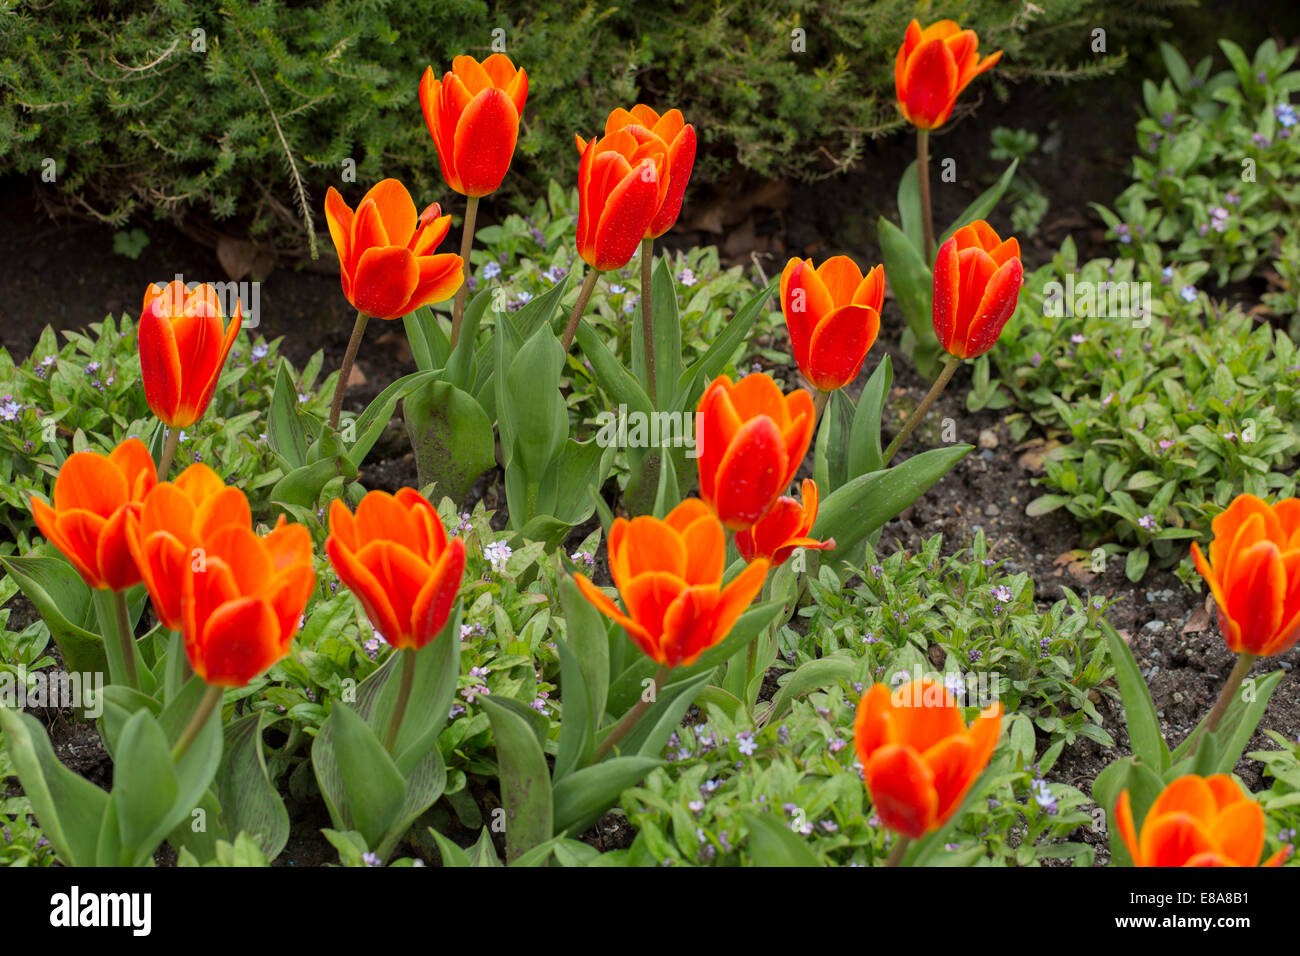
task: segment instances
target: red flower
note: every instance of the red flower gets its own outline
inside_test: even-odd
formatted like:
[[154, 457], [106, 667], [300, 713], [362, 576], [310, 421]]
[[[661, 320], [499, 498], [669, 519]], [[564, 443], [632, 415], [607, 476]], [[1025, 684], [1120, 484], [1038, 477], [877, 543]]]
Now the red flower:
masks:
[[958, 230], [939, 250], [934, 269], [933, 288], [933, 322], [936, 335], [942, 347], [951, 355], [965, 359], [982, 355], [993, 347], [1016, 306], [1023, 275], [1018, 242], [1014, 237], [1003, 241], [986, 221], [978, 220]]
[[587, 263], [600, 272], [625, 267], [648, 234], [657, 212], [667, 200], [669, 181], [667, 176], [668, 154], [662, 139], [638, 127], [616, 130], [585, 145], [579, 167], [579, 214], [576, 237], [578, 252]]
[[889, 828], [910, 838], [918, 838], [942, 826], [953, 814], [989, 760], [997, 742], [1001, 724], [1001, 706], [995, 703], [981, 713], [969, 728], [956, 701], [942, 684], [921, 678], [892, 691], [885, 684], [875, 684], [860, 700], [855, 722], [854, 744], [863, 768], [864, 779], [881, 821]]
[[600, 611], [624, 627], [630, 639], [653, 660], [668, 667], [693, 664], [703, 652], [721, 642], [763, 586], [769, 563], [759, 558], [724, 587], [722, 583], [726, 551], [723, 527], [700, 499], [685, 499], [663, 521], [649, 516], [615, 520], [610, 530], [607, 549], [611, 575], [627, 610], [623, 612], [583, 574], [574, 577], [584, 596]]
[[465, 563], [465, 548], [461, 537], [448, 538], [435, 508], [413, 488], [401, 488], [395, 496], [378, 490], [365, 494], [354, 516], [341, 500], [335, 500], [330, 507], [330, 535], [327, 541], [328, 558], [345, 585], [359, 598], [377, 632], [395, 648], [420, 650], [437, 636], [446, 624], [461, 584]]
[[781, 277], [781, 302], [796, 362], [807, 380], [822, 392], [841, 388], [854, 380], [878, 334], [885, 287], [884, 267], [878, 264], [864, 276], [855, 263], [846, 256], [834, 256], [814, 270], [811, 260], [790, 259]]
[[981, 59], [978, 55], [978, 38], [974, 31], [961, 29], [953, 20], [941, 20], [923, 29], [915, 18], [908, 26], [904, 42], [896, 54], [895, 73], [896, 96], [900, 109], [907, 120], [920, 129], [934, 129], [947, 121], [960, 94], [974, 77], [992, 68], [1001, 57], [1001, 50]]
[[91, 588], [118, 591], [129, 589], [141, 581], [141, 576], [130, 550], [126, 532], [127, 516], [139, 513], [143, 499], [156, 485], [156, 466], [141, 440], [128, 437], [107, 456], [91, 451], [76, 452], [67, 458], [55, 479], [52, 508], [37, 498], [30, 499], [33, 516], [43, 535], [70, 561]]
[[330, 233], [340, 262], [342, 287], [345, 297], [360, 312], [375, 319], [397, 319], [421, 307], [451, 298], [462, 283], [462, 259], [457, 254], [434, 254], [450, 227], [450, 216], [442, 216], [439, 204], [431, 204], [417, 219], [416, 208], [406, 188], [396, 179], [386, 179], [375, 185], [366, 194], [354, 214], [333, 186], [327, 192], [325, 210]]
[[717, 377], [706, 389], [697, 407], [700, 495], [727, 528], [738, 531], [753, 526], [770, 509], [789, 486], [801, 464], [812, 439], [815, 415], [811, 394], [799, 388], [786, 397], [772, 378], [762, 373], [749, 375], [734, 384], [726, 375]]
[[164, 287], [152, 284], [146, 289], [138, 332], [138, 344], [146, 401], [157, 418], [171, 428], [183, 428], [193, 424], [203, 415], [211, 399], [227, 356], [233, 345], [241, 324], [239, 302], [223, 335], [222, 307], [216, 291], [206, 283], [188, 291], [182, 281], [176, 280]]
[[819, 541], [808, 536], [816, 521], [819, 501], [818, 487], [813, 479], [804, 479], [802, 486], [803, 505], [790, 496], [781, 496], [768, 512], [751, 528], [736, 532], [735, 541], [738, 551], [747, 563], [761, 557], [769, 560], [774, 567], [783, 565], [796, 548], [823, 550], [835, 548], [834, 539]]
[[[638, 104], [630, 111], [618, 108], [611, 112], [605, 127], [606, 137], [618, 130], [626, 130], [640, 142], [654, 136], [662, 143], [667, 157], [658, 208], [643, 238], [656, 238], [669, 230], [678, 218], [693, 165], [697, 142], [694, 127], [684, 122], [683, 114], [677, 109], [670, 110], [661, 117], [650, 107]], [[580, 156], [585, 150], [588, 142], [575, 134], [576, 143]]]
[[432, 68], [426, 68], [419, 85], [419, 99], [428, 129], [436, 147], [443, 176], [450, 189], [467, 196], [479, 197], [492, 193], [499, 187], [511, 163], [528, 91], [528, 75], [503, 54], [495, 53], [480, 64], [470, 55], [457, 56], [450, 71], [440, 80], [434, 78]]

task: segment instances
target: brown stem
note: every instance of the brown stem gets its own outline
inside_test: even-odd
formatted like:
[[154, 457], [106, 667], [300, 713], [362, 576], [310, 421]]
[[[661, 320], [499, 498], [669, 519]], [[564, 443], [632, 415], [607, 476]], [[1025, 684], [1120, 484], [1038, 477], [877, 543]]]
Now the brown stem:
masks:
[[919, 129], [917, 135], [917, 167], [923, 231], [924, 256], [927, 263], [933, 262], [934, 253], [934, 240], [929, 171], [929, 130]]
[[340, 369], [331, 406], [329, 425], [331, 429], [337, 429], [342, 409], [343, 400], [351, 370], [355, 360], [369, 317], [359, 311], [354, 326]]
[[828, 400], [830, 393], [819, 389], [814, 389], [814, 433], [816, 429]]
[[1195, 754], [1201, 740], [1215, 731], [1256, 659], [1255, 655], [1245, 652], [1240, 652], [1233, 668], [1226, 680], [1221, 692], [1195, 741], [1189, 751], [1189, 755]]
[[634, 707], [623, 717], [599, 746], [593, 757], [593, 763], [600, 761], [635, 725], [644, 714], [654, 703], [658, 693], [669, 673], [670, 669], [662, 665], [654, 676], [654, 694], [649, 702], [642, 696]]
[[906, 422], [902, 429], [884, 452], [882, 465], [887, 466], [904, 442], [921, 422], [939, 396], [943, 391], [962, 361], [959, 357], [950, 355], [940, 375], [920, 404]]
[[167, 432], [162, 453], [157, 470], [157, 481], [161, 482], [167, 480], [180, 440], [181, 429], [177, 427], [169, 427]]
[[895, 867], [899, 866], [911, 842], [911, 839], [895, 833], [896, 841], [888, 857], [885, 865], [888, 867]]
[[464, 276], [464, 280], [457, 292], [454, 300], [452, 326], [450, 345], [453, 350], [458, 342], [468, 291], [468, 281], [473, 272], [470, 266], [470, 254], [474, 233], [476, 216], [480, 197], [470, 196], [468, 200], [464, 219], [460, 254]]
[[656, 373], [652, 313], [653, 238], [644, 238], [641, 247], [641, 304], [643, 331], [643, 342], [648, 391], [652, 407], [657, 407]]
[[579, 295], [564, 331], [561, 343], [566, 354], [572, 343], [578, 323], [581, 319], [595, 286], [600, 273], [593, 268], [588, 273], [580, 290]]

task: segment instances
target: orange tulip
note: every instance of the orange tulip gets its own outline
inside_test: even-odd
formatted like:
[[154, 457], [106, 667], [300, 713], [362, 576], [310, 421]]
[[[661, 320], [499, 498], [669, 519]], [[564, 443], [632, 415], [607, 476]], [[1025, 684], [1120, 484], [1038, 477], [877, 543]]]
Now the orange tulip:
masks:
[[1285, 847], [1259, 865], [1265, 838], [1265, 817], [1262, 809], [1230, 775], [1222, 774], [1206, 777], [1190, 774], [1175, 779], [1158, 796], [1143, 821], [1140, 839], [1135, 825], [1128, 790], [1120, 794], [1115, 809], [1116, 825], [1135, 866], [1144, 867], [1277, 867], [1288, 857], [1291, 847]]
[[182, 582], [182, 634], [187, 655], [195, 672], [210, 686], [243, 687], [286, 655], [315, 582], [310, 534], [303, 525], [285, 523], [283, 515], [274, 530], [262, 538], [237, 523], [220, 526], [202, 541], [203, 555], [187, 567]]
[[780, 497], [772, 508], [751, 528], [736, 532], [735, 542], [738, 550], [746, 562], [753, 562], [757, 556], [766, 559], [774, 566], [783, 565], [796, 548], [823, 550], [835, 548], [834, 540], [819, 541], [808, 536], [817, 518], [819, 492], [814, 479], [804, 479], [802, 486], [803, 505], [788, 495]]
[[734, 384], [723, 374], [707, 387], [698, 405], [698, 461], [701, 498], [712, 507], [725, 527], [739, 531], [753, 526], [773, 505], [790, 484], [801, 465], [812, 438], [815, 416], [811, 394], [799, 388], [786, 397], [770, 376], [756, 372]]
[[156, 467], [145, 445], [137, 438], [127, 438], [107, 456], [91, 451], [76, 452], [67, 458], [56, 477], [53, 492], [53, 508], [35, 497], [29, 501], [33, 516], [44, 537], [68, 558], [90, 588], [120, 591], [128, 589], [141, 582], [141, 575], [131, 554], [125, 531], [129, 515], [138, 513], [143, 500], [156, 484]]
[[157, 418], [170, 428], [182, 428], [194, 424], [204, 413], [212, 397], [226, 359], [233, 345], [241, 324], [239, 302], [223, 335], [222, 306], [216, 290], [205, 283], [188, 292], [183, 282], [176, 280], [166, 286], [150, 284], [144, 295], [143, 310], [138, 329], [138, 343], [146, 400]]
[[916, 127], [927, 130], [939, 127], [949, 118], [958, 97], [974, 77], [992, 68], [1001, 57], [1001, 50], [981, 59], [978, 55], [978, 39], [975, 31], [962, 29], [952, 20], [941, 20], [923, 29], [914, 18], [908, 26], [903, 44], [899, 47], [895, 63], [895, 82], [898, 105], [905, 118]]
[[1212, 522], [1213, 539], [1209, 547], [1209, 560], [1194, 542], [1191, 549], [1196, 568], [1209, 585], [1218, 607], [1220, 627], [1230, 651], [1268, 657], [1286, 652], [1300, 639], [1300, 500], [1291, 497], [1271, 506], [1251, 494], [1242, 494]]
[[978, 220], [958, 230], [939, 250], [934, 269], [933, 286], [933, 325], [940, 344], [951, 355], [965, 359], [982, 355], [993, 347], [1016, 306], [1023, 274], [1018, 242], [1014, 237], [1003, 241], [986, 221]]
[[248, 501], [240, 489], [228, 486], [206, 464], [194, 463], [173, 482], [159, 482], [145, 498], [140, 513], [128, 516], [126, 529], [128, 544], [150, 596], [156, 615], [164, 628], [176, 631], [183, 630], [182, 594], [184, 577], [189, 566], [202, 556], [202, 543], [220, 528], [229, 525], [251, 529], [252, 519]]
[[647, 516], [615, 520], [610, 530], [607, 548], [611, 575], [627, 610], [623, 612], [582, 573], [575, 580], [585, 597], [601, 612], [621, 625], [635, 644], [655, 661], [669, 668], [693, 664], [703, 652], [721, 642], [763, 586], [769, 564], [761, 558], [749, 565], [729, 585], [722, 586], [726, 548], [724, 530], [704, 502], [694, 498], [685, 500], [662, 520]]
[[855, 379], [879, 332], [885, 285], [884, 267], [878, 264], [864, 276], [855, 263], [846, 256], [834, 256], [814, 270], [812, 260], [790, 259], [781, 276], [781, 301], [794, 355], [799, 368], [808, 381], [821, 391], [830, 391], [844, 387]]
[[450, 227], [450, 216], [442, 216], [439, 204], [431, 204], [419, 217], [409, 193], [397, 179], [386, 179], [369, 189], [355, 213], [332, 186], [326, 194], [325, 211], [330, 233], [340, 262], [342, 289], [347, 300], [360, 312], [372, 318], [395, 320], [421, 307], [451, 298], [463, 281], [462, 258], [455, 254], [434, 254]]
[[435, 78], [431, 67], [427, 67], [419, 86], [419, 99], [426, 123], [435, 145], [444, 179], [453, 191], [471, 197], [481, 197], [498, 189], [511, 163], [528, 91], [528, 75], [503, 54], [495, 53], [481, 63], [469, 55], [454, 57], [452, 69], [439, 80]]
[[327, 554], [344, 584], [358, 597], [375, 629], [395, 648], [420, 650], [436, 637], [448, 620], [461, 583], [465, 564], [465, 548], [461, 537], [448, 538], [437, 512], [427, 500], [412, 488], [400, 488], [395, 496], [378, 490], [367, 493], [358, 506], [355, 517], [340, 499], [331, 504]]
[[[661, 116], [650, 107], [638, 104], [630, 111], [618, 108], [611, 112], [604, 131], [607, 137], [618, 130], [625, 130], [640, 142], [654, 137], [659, 140], [666, 152], [666, 169], [661, 186], [662, 198], [643, 238], [656, 238], [667, 232], [675, 223], [680, 212], [695, 157], [697, 141], [694, 127], [685, 123], [681, 110], [673, 109]], [[576, 144], [580, 155], [586, 151], [587, 141], [575, 134]]]
[[579, 216], [577, 226], [577, 249], [583, 260], [599, 271], [609, 271], [626, 265], [649, 233], [657, 213], [669, 199], [668, 151], [662, 139], [638, 126], [619, 128], [585, 144], [579, 166]]
[[875, 684], [860, 700], [855, 721], [855, 746], [876, 811], [885, 826], [909, 838], [918, 838], [942, 826], [953, 814], [989, 760], [997, 742], [1001, 724], [1001, 704], [994, 703], [981, 712], [970, 727], [966, 726], [962, 711], [944, 685], [922, 677], [893, 691], [884, 684]]

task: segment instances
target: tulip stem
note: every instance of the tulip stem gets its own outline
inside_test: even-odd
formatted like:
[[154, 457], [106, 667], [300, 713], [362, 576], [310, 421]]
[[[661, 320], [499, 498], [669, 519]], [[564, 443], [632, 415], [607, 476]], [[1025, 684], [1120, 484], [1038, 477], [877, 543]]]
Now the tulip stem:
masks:
[[641, 247], [641, 302], [644, 355], [648, 390], [651, 406], [657, 408], [656, 370], [652, 314], [653, 238], [644, 238]]
[[929, 130], [917, 129], [917, 166], [923, 235], [923, 247], [925, 261], [928, 265], [933, 261], [934, 251], [934, 234], [932, 212], [929, 169]]
[[167, 429], [163, 448], [157, 471], [157, 481], [162, 482], [167, 480], [179, 444], [181, 429], [177, 427], [171, 427]]
[[458, 290], [454, 299], [452, 326], [450, 342], [451, 348], [455, 348], [459, 338], [468, 291], [468, 280], [472, 273], [470, 266], [470, 252], [472, 247], [479, 197], [470, 196], [467, 200], [460, 251], [465, 278]]
[[895, 867], [899, 866], [911, 842], [910, 838], [895, 833], [896, 841], [891, 850], [885, 864], [888, 867]]
[[224, 687], [208, 685], [192, 717], [172, 751], [172, 763], [178, 763], [184, 756], [207, 722], [214, 710], [223, 701]]
[[94, 589], [92, 596], [109, 666], [109, 682], [121, 682], [134, 689], [140, 689], [136, 663], [134, 642], [125, 601], [125, 592], [114, 592], [104, 589]]
[[945, 388], [962, 361], [960, 357], [949, 355], [940, 375], [920, 404], [905, 423], [902, 429], [889, 445], [883, 456], [882, 467], [886, 467], [903, 444], [924, 418], [931, 407]]
[[818, 389], [814, 389], [813, 403], [814, 405], [814, 431], [815, 431], [831, 393]]
[[650, 699], [646, 700], [644, 692], [636, 704], [618, 723], [596, 749], [591, 763], [598, 762], [631, 730], [644, 714], [655, 703], [659, 691], [663, 685], [670, 671], [669, 667], [661, 666], [656, 673], [653, 680], [654, 691]]
[[579, 322], [583, 314], [594, 289], [597, 280], [600, 274], [598, 270], [592, 268], [588, 273], [580, 290], [579, 295], [564, 331], [561, 343], [566, 354], [572, 343]]
[[329, 425], [330, 429], [337, 429], [342, 409], [343, 400], [349, 378], [368, 320], [368, 316], [359, 311], [341, 364], [330, 411]]
[[1239, 653], [1234, 667], [1226, 680], [1221, 692], [1205, 722], [1201, 732], [1189, 750], [1189, 756], [1194, 754], [1202, 739], [1216, 730], [1256, 659], [1255, 655], [1243, 651]]
[[406, 648], [401, 651], [402, 655], [402, 670], [398, 695], [385, 737], [385, 750], [393, 756], [400, 729], [413, 687], [416, 665], [416, 651], [411, 648]]

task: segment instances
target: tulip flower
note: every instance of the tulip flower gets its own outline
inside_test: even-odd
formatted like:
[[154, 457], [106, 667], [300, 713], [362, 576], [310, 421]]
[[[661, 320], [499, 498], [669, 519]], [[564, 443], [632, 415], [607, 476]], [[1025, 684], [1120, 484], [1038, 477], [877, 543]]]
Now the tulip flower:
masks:
[[[419, 97], [426, 124], [433, 139], [444, 179], [451, 189], [468, 197], [459, 256], [468, 265], [479, 199], [497, 190], [510, 166], [528, 91], [528, 75], [503, 54], [494, 53], [481, 64], [467, 54], [454, 58], [452, 71], [437, 81], [431, 68], [426, 68], [419, 86]], [[462, 284], [455, 296], [450, 344], [454, 349], [459, 339], [468, 289]]]
[[[644, 238], [657, 238], [670, 230], [678, 218], [693, 165], [697, 144], [694, 126], [685, 123], [681, 110], [671, 109], [661, 117], [650, 107], [638, 104], [629, 111], [621, 108], [613, 110], [607, 120], [604, 133], [607, 139], [620, 130], [626, 131], [640, 144], [657, 140], [666, 155], [665, 167], [658, 206], [644, 234]], [[585, 154], [588, 142], [580, 136], [574, 135], [579, 155]]]
[[987, 764], [997, 742], [1001, 724], [1001, 705], [994, 703], [980, 713], [968, 729], [961, 708], [944, 685], [922, 677], [893, 691], [884, 684], [875, 684], [860, 700], [855, 720], [854, 743], [877, 814], [885, 826], [910, 839], [918, 838], [946, 824]]
[[1288, 651], [1300, 637], [1300, 499], [1289, 498], [1271, 506], [1253, 495], [1243, 494], [1211, 522], [1213, 537], [1207, 558], [1197, 543], [1190, 547], [1196, 568], [1208, 584], [1218, 607], [1220, 628], [1230, 650], [1255, 656], [1274, 656]]
[[829, 392], [843, 387], [854, 380], [878, 334], [885, 287], [884, 267], [878, 264], [864, 276], [855, 263], [846, 256], [834, 256], [815, 269], [811, 260], [790, 259], [781, 276], [781, 302], [796, 362], [804, 377], [821, 392]]
[[1154, 801], [1143, 822], [1140, 837], [1134, 821], [1128, 790], [1121, 792], [1115, 807], [1115, 824], [1136, 867], [1279, 867], [1292, 849], [1286, 845], [1261, 865], [1260, 861], [1265, 839], [1265, 816], [1262, 809], [1230, 775], [1222, 774], [1205, 777], [1189, 774], [1173, 780]]
[[586, 143], [581, 156], [578, 175], [579, 207], [576, 241], [579, 254], [591, 267], [562, 337], [562, 346], [567, 351], [600, 272], [621, 268], [627, 264], [640, 245], [668, 194], [668, 152], [661, 138], [643, 133], [639, 138], [630, 128], [622, 128]]
[[697, 418], [700, 494], [726, 528], [737, 531], [751, 527], [764, 516], [790, 484], [801, 465], [812, 438], [815, 416], [812, 397], [800, 388], [786, 397], [770, 376], [756, 372], [733, 384], [727, 376], [720, 376], [707, 387], [699, 403]]
[[202, 463], [194, 463], [173, 482], [161, 482], [146, 496], [139, 514], [129, 514], [126, 527], [129, 546], [150, 596], [156, 616], [164, 628], [175, 631], [183, 630], [182, 596], [184, 577], [190, 565], [203, 559], [202, 543], [220, 528], [229, 525], [252, 529], [252, 518], [248, 501], [240, 489], [226, 485], [214, 471]]
[[625, 613], [583, 574], [574, 576], [582, 593], [596, 608], [623, 627], [631, 640], [647, 655], [666, 668], [692, 665], [704, 651], [721, 642], [761, 589], [769, 566], [767, 561], [759, 557], [724, 587], [722, 583], [726, 550], [724, 530], [704, 502], [693, 498], [684, 500], [662, 520], [647, 516], [615, 520], [610, 529], [607, 548], [611, 575], [626, 608]]
[[1001, 57], [1000, 50], [981, 60], [978, 55], [978, 38], [972, 30], [963, 30], [952, 20], [938, 21], [923, 30], [914, 18], [909, 25], [895, 59], [895, 81], [897, 101], [902, 114], [917, 130], [917, 163], [923, 234], [923, 258], [928, 261], [933, 253], [934, 237], [930, 192], [928, 139], [930, 130], [943, 125], [950, 116], [957, 98], [974, 77], [993, 67]]
[[145, 292], [138, 334], [141, 371], [146, 400], [155, 416], [171, 429], [187, 428], [202, 417], [211, 399], [227, 356], [233, 345], [241, 324], [240, 309], [237, 301], [229, 324], [223, 332], [222, 306], [216, 291], [206, 283], [188, 291], [182, 281], [176, 280], [166, 286], [151, 284]]
[[354, 516], [341, 500], [335, 500], [330, 507], [330, 534], [325, 546], [332, 565], [345, 585], [358, 597], [375, 629], [393, 648], [419, 650], [433, 640], [445, 626], [457, 596], [465, 566], [465, 548], [461, 537], [448, 538], [435, 508], [413, 488], [402, 488], [394, 496], [378, 489], [363, 496]]
[[330, 419], [331, 428], [337, 427], [346, 385], [368, 318], [389, 320], [402, 317], [421, 307], [450, 298], [462, 284], [462, 256], [434, 253], [448, 232], [451, 216], [443, 216], [436, 202], [419, 215], [407, 189], [396, 179], [386, 179], [369, 189], [354, 213], [332, 186], [327, 192], [325, 209], [329, 230], [340, 262], [342, 291], [358, 314], [338, 377]]
[[669, 183], [667, 149], [658, 137], [644, 135], [640, 138], [628, 129], [618, 129], [587, 143], [582, 154], [579, 171], [579, 217], [577, 227], [577, 245], [580, 256], [597, 271], [608, 271], [626, 266], [649, 230], [657, 212], [667, 199]]
[[1197, 570], [1208, 583], [1217, 606], [1220, 629], [1230, 650], [1238, 657], [1202, 729], [1203, 735], [1214, 732], [1257, 657], [1278, 655], [1292, 648], [1300, 637], [1300, 500], [1291, 497], [1271, 506], [1251, 494], [1241, 494], [1212, 523], [1213, 538], [1207, 558], [1195, 542], [1190, 549]]
[[817, 519], [819, 495], [816, 483], [813, 479], [804, 479], [802, 486], [803, 505], [790, 496], [781, 496], [767, 513], [753, 527], [736, 532], [735, 541], [738, 551], [747, 563], [761, 557], [769, 561], [773, 567], [783, 565], [795, 549], [827, 550], [835, 547], [834, 539], [819, 541], [808, 536]]
[[452, 68], [441, 80], [435, 78], [431, 67], [426, 68], [419, 85], [419, 100], [429, 132], [435, 144], [444, 180], [453, 191], [476, 199], [498, 189], [511, 163], [528, 91], [528, 75], [503, 54], [494, 53], [481, 63], [469, 55], [454, 57]]
[[450, 216], [443, 216], [436, 202], [419, 215], [409, 193], [397, 179], [386, 179], [369, 189], [354, 213], [333, 186], [327, 192], [325, 210], [330, 233], [340, 262], [343, 293], [354, 308], [368, 317], [388, 320], [399, 318], [421, 307], [449, 299], [462, 282], [462, 261], [457, 254], [434, 254], [449, 230]]
[[1014, 237], [1003, 241], [986, 221], [978, 220], [955, 232], [939, 251], [934, 269], [932, 305], [933, 326], [940, 345], [950, 354], [938, 379], [887, 449], [883, 458], [886, 465], [923, 418], [950, 380], [962, 360], [984, 354], [993, 347], [1016, 306], [1023, 275], [1018, 242]]
[[282, 516], [273, 531], [259, 538], [251, 529], [234, 523], [223, 525], [202, 539], [203, 554], [188, 566], [182, 580], [182, 630], [186, 654], [196, 674], [212, 687], [243, 687], [286, 656], [315, 582], [310, 534], [303, 525], [287, 524]]
[[[605, 139], [626, 146], [626, 139], [610, 140], [619, 130], [629, 134], [639, 145], [637, 155], [645, 155], [649, 148], [657, 155], [662, 147], [664, 159], [659, 172], [660, 179], [657, 206], [641, 240], [641, 307], [647, 393], [653, 402], [658, 401], [652, 313], [652, 281], [653, 241], [671, 228], [678, 218], [693, 165], [696, 149], [696, 135], [693, 126], [686, 124], [679, 109], [670, 110], [661, 117], [653, 108], [639, 104], [630, 111], [618, 108], [611, 112], [605, 125]], [[587, 141], [575, 134], [575, 140], [580, 156], [585, 155], [588, 145]], [[585, 260], [594, 265], [594, 260], [584, 254]]]
[[1016, 307], [1023, 274], [1018, 242], [1014, 237], [1003, 241], [986, 221], [978, 220], [955, 232], [939, 251], [934, 271], [933, 290], [933, 315], [934, 329], [941, 345], [950, 355], [963, 359], [976, 357], [990, 351]]
[[141, 574], [128, 544], [127, 525], [157, 482], [155, 466], [146, 446], [137, 438], [127, 438], [107, 456], [91, 451], [75, 452], [63, 463], [55, 480], [52, 507], [35, 497], [29, 502], [36, 524], [48, 541], [66, 557], [90, 588], [108, 660], [111, 680], [138, 688], [135, 640], [124, 592], [141, 581]]
[[923, 29], [914, 18], [910, 23], [895, 59], [895, 82], [898, 105], [905, 118], [918, 129], [927, 130], [939, 127], [948, 120], [958, 96], [974, 78], [992, 68], [1001, 59], [1001, 50], [981, 59], [978, 54], [978, 37], [974, 31], [961, 29], [953, 20], [941, 20]]
[[91, 589], [124, 591], [141, 582], [141, 575], [129, 547], [126, 531], [128, 517], [139, 512], [144, 498], [156, 485], [155, 465], [145, 445], [137, 438], [127, 438], [108, 455], [90, 451], [76, 452], [67, 458], [55, 479], [52, 508], [36, 497], [29, 501], [33, 516], [43, 535], [68, 559]]

